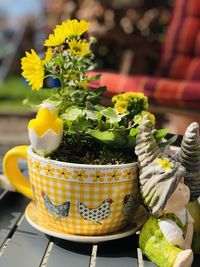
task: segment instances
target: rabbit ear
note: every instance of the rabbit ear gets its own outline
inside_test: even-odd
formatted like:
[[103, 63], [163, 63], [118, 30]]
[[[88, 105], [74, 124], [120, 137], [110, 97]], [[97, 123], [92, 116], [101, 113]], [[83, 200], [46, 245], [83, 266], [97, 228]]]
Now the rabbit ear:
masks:
[[191, 192], [191, 200], [193, 200], [197, 199], [200, 195], [200, 143], [199, 128], [199, 124], [196, 122], [192, 122], [194, 123], [190, 124], [185, 133], [181, 144], [181, 148], [178, 157], [178, 159], [181, 163], [186, 169], [185, 182], [189, 187]]
[[138, 157], [138, 161], [140, 165], [141, 168], [144, 168], [150, 164], [154, 159], [160, 155], [161, 155], [161, 151], [157, 144], [155, 139], [152, 133], [152, 125], [150, 119], [148, 115], [145, 115], [143, 118], [141, 123], [138, 128], [138, 133], [136, 137], [136, 143], [135, 152]]

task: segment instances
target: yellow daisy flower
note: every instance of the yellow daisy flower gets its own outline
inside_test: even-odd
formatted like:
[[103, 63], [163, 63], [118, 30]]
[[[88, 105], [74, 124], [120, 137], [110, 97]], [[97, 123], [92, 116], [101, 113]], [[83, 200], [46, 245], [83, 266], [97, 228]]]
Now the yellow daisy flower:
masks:
[[71, 38], [82, 35], [85, 31], [87, 31], [89, 27], [89, 23], [83, 20], [80, 21], [80, 22], [75, 19], [73, 20], [68, 20], [60, 25], [57, 25], [55, 29], [54, 28], [54, 33], [49, 35], [48, 39], [45, 41], [44, 46], [57, 46], [63, 44], [66, 39], [67, 38]]
[[27, 52], [26, 51], [26, 56], [21, 59], [21, 65], [23, 72], [22, 71], [22, 76], [28, 81], [31, 86], [33, 90], [37, 90], [41, 89], [43, 85], [44, 75], [44, 63], [39, 57], [33, 49], [31, 49], [31, 53]]
[[72, 40], [67, 44], [69, 45], [70, 49], [68, 49], [68, 51], [79, 57], [82, 57], [86, 55], [90, 52], [89, 47], [89, 43], [80, 40], [78, 41], [74, 39]]
[[159, 158], [158, 157], [157, 162], [165, 171], [171, 171], [172, 168], [174, 164], [171, 162], [170, 161], [168, 158], [164, 158], [164, 159]]
[[63, 43], [64, 43], [65, 39], [67, 38], [62, 26], [58, 27], [55, 28], [57, 29], [55, 29], [53, 34], [50, 34], [47, 40], [45, 41], [44, 46], [48, 46], [52, 47], [60, 45]]
[[67, 20], [67, 21], [62, 23], [61, 27], [63, 27], [65, 33], [67, 38], [71, 38], [75, 37], [80, 36], [85, 32], [88, 30], [90, 23], [87, 22], [83, 20], [79, 21], [75, 19], [71, 20]]
[[45, 63], [49, 62], [52, 58], [53, 56], [52, 50], [49, 48], [48, 48], [45, 55], [45, 59], [42, 61]]

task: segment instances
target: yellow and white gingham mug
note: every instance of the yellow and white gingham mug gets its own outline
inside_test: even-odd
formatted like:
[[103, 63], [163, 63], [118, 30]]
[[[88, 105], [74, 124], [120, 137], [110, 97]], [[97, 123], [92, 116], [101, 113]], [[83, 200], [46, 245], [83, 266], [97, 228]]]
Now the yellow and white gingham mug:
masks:
[[[35, 203], [42, 220], [48, 222], [49, 229], [65, 234], [66, 233], [81, 235], [102, 235], [111, 233], [119, 230], [130, 224], [140, 203], [140, 196], [138, 186], [138, 170], [137, 163], [133, 163], [117, 165], [87, 165], [61, 162], [52, 160], [38, 156], [33, 152], [31, 147], [23, 146], [18, 146], [7, 152], [4, 158], [3, 163], [4, 172], [15, 188], [24, 195], [34, 200]], [[18, 167], [18, 161], [20, 157], [28, 160], [28, 169], [30, 182], [23, 176]]]

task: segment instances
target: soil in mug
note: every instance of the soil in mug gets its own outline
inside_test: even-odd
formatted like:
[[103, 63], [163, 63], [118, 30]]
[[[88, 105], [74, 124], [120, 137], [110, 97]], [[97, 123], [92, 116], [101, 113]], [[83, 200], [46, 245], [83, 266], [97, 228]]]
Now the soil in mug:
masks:
[[108, 146], [91, 138], [83, 139], [77, 136], [73, 138], [64, 138], [59, 148], [51, 155], [51, 159], [59, 161], [83, 164], [103, 165], [108, 164], [120, 164], [131, 163], [137, 160], [133, 149], [132, 151], [128, 150], [118, 149], [117, 148]]

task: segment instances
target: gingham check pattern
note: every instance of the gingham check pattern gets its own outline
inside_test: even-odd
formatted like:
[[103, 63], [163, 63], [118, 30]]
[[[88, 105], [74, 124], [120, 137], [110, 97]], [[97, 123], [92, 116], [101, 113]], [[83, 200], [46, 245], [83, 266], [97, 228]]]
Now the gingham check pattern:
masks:
[[[99, 235], [114, 232], [124, 227], [127, 223], [125, 216], [123, 214], [123, 200], [126, 195], [137, 195], [138, 191], [137, 178], [137, 166], [129, 164], [128, 166], [118, 167], [117, 170], [113, 169], [106, 169], [104, 166], [100, 171], [92, 168], [88, 168], [77, 170], [74, 166], [68, 167], [65, 166], [66, 177], [58, 177], [57, 175], [63, 167], [62, 165], [53, 164], [49, 165], [48, 160], [40, 161], [29, 158], [29, 173], [31, 182], [33, 186], [33, 190], [35, 201], [45, 225], [48, 225], [49, 229], [58, 232], [85, 235]], [[100, 224], [96, 224], [83, 218], [78, 211], [78, 201], [82, 202], [87, 208], [97, 208], [105, 199], [112, 199], [115, 203], [110, 204], [111, 214], [108, 218], [102, 220]], [[70, 201], [70, 208], [68, 216], [64, 218], [58, 218], [47, 211], [44, 200], [41, 194], [43, 190], [48, 196], [51, 202], [55, 205], [59, 205], [67, 201]], [[87, 176], [80, 181], [75, 178], [74, 173], [78, 174], [78, 170]], [[105, 179], [94, 182], [94, 173], [96, 173]], [[50, 172], [47, 171], [47, 166], [50, 166]], [[112, 173], [114, 174], [112, 178]]]

